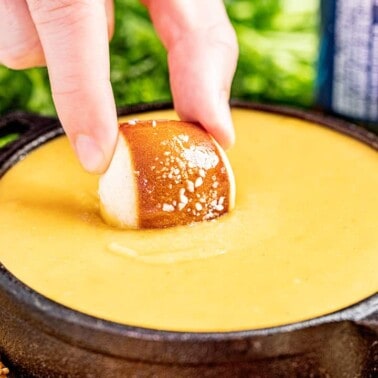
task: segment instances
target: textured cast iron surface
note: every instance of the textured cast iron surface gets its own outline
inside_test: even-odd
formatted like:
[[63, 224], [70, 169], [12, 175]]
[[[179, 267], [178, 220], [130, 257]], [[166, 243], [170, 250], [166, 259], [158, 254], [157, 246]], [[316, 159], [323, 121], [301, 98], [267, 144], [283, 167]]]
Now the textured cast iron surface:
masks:
[[[378, 372], [378, 294], [346, 309], [314, 319], [285, 326], [258, 330], [223, 333], [191, 333], [169, 332], [132, 327], [101, 320], [69, 309], [38, 294], [19, 281], [0, 263], [0, 358], [10, 366], [13, 377], [117, 377], [140, 376], [185, 377], [205, 376], [240, 377], [374, 377]], [[14, 113], [0, 120], [0, 134], [11, 125], [23, 134], [21, 138], [0, 150], [0, 177], [29, 151], [63, 133], [57, 120], [23, 113]], [[378, 150], [378, 137], [352, 124], [319, 114], [309, 113], [299, 110], [236, 102], [233, 106], [272, 112], [301, 118], [318, 123], [349, 135]], [[170, 108], [170, 104], [146, 104], [120, 110], [120, 115]]]

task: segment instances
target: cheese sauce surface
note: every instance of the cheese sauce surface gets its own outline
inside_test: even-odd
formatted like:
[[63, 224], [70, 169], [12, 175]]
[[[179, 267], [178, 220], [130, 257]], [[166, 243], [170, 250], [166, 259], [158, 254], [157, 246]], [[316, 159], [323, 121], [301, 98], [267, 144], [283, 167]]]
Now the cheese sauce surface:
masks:
[[[0, 179], [0, 260], [15, 276], [40, 293], [64, 305], [91, 315], [121, 323], [158, 329], [186, 331], [230, 331], [282, 325], [326, 314], [355, 303], [377, 292], [378, 240], [378, 155], [376, 151], [352, 139], [305, 121], [262, 112], [234, 109], [233, 114], [237, 135], [237, 143], [228, 153], [236, 177], [237, 193], [235, 210], [215, 221], [158, 230], [118, 230], [105, 225], [100, 216], [97, 194], [98, 177], [83, 172], [72, 152], [65, 137], [61, 137], [35, 150]], [[131, 116], [127, 119], [169, 119], [178, 117], [171, 110]]]

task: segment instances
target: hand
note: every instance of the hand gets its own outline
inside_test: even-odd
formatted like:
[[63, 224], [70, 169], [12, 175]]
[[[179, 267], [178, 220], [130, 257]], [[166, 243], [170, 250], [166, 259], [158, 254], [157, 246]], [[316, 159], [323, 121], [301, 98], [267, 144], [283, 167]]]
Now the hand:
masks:
[[[107, 0], [1, 0], [0, 8], [0, 62], [13, 69], [20, 69], [47, 65], [50, 79], [53, 97], [60, 120], [84, 168], [90, 172], [101, 173], [106, 169], [112, 157], [118, 133], [116, 110], [110, 82], [108, 41], [113, 33], [113, 1]], [[167, 50], [171, 85], [175, 108], [182, 119], [200, 122], [225, 148], [233, 143], [234, 133], [228, 103], [231, 82], [235, 69], [238, 52], [235, 34], [229, 22], [221, 0], [143, 0], [148, 8], [155, 27]]]

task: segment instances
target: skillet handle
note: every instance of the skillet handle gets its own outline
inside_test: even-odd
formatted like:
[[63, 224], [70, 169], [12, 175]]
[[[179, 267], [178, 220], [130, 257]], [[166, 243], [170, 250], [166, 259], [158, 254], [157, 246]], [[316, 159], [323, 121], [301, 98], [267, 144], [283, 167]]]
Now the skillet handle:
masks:
[[0, 149], [0, 177], [14, 164], [24, 156], [30, 150], [57, 135], [63, 134], [63, 130], [57, 118], [44, 116], [18, 111], [17, 111], [0, 118], [0, 138], [3, 137], [15, 134], [15, 140], [11, 141], [1, 148]]
[[12, 134], [16, 134], [20, 137], [26, 137], [29, 135], [35, 136], [44, 132], [48, 131], [48, 130], [52, 124], [56, 127], [57, 119], [53, 117], [48, 117], [30, 113], [20, 111], [16, 111], [8, 114], [5, 116], [0, 118], [0, 138]]

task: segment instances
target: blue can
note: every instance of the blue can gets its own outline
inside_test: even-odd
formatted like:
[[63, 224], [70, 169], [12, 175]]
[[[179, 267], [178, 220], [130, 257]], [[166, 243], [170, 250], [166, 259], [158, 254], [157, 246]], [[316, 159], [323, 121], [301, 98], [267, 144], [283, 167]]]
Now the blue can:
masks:
[[378, 0], [321, 0], [321, 29], [320, 50], [317, 81], [317, 105], [326, 111], [361, 123], [378, 132]]

